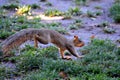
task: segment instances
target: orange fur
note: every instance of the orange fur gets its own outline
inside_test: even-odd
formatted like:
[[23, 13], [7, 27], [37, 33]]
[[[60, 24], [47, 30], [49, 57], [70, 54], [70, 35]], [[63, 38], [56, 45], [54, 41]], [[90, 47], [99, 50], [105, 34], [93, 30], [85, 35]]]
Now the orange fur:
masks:
[[67, 39], [61, 34], [53, 30], [43, 29], [37, 29], [31, 28], [29, 29], [25, 29], [20, 31], [15, 34], [13, 34], [13, 35], [9, 37], [1, 43], [2, 45], [2, 50], [4, 54], [6, 54], [10, 52], [10, 50], [21, 45], [23, 43], [28, 40], [34, 40], [35, 44], [35, 47], [38, 47], [38, 42], [42, 43], [43, 44], [53, 43], [54, 44], [58, 47], [62, 58], [66, 58], [64, 56], [64, 51], [67, 50], [74, 56], [77, 57], [79, 57], [78, 53], [77, 55], [75, 49], [74, 50], [74, 46], [78, 47], [82, 47], [84, 44], [84, 42], [80, 40], [79, 40], [78, 36], [74, 36], [74, 39], [73, 40], [69, 40]]

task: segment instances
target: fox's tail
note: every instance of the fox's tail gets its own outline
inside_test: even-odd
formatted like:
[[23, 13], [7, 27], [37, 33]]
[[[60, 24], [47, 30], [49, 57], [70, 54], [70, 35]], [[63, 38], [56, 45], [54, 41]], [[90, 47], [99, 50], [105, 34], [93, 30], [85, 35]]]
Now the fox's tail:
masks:
[[28, 40], [32, 40], [34, 36], [35, 33], [36, 35], [36, 31], [32, 29], [26, 29], [22, 30], [16, 33], [9, 37], [1, 43], [1, 49], [3, 53], [7, 53], [12, 49], [19, 46], [23, 43]]

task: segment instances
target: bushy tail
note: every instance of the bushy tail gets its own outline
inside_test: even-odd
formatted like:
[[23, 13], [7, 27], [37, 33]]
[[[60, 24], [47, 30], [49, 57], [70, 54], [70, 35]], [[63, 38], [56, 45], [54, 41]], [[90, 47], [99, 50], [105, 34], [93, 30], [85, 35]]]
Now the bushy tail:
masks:
[[3, 53], [7, 53], [12, 49], [19, 46], [23, 43], [28, 40], [30, 40], [35, 36], [33, 35], [37, 32], [32, 29], [25, 29], [23, 30], [22, 30], [18, 32], [17, 33], [12, 35], [5, 40], [0, 44], [2, 45], [1, 49]]

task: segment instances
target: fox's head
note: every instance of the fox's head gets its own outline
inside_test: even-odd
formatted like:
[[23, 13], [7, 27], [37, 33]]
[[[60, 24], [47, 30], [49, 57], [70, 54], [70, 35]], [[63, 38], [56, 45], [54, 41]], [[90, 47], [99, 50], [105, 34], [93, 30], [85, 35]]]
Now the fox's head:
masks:
[[84, 42], [77, 36], [75, 34], [73, 41], [75, 47], [80, 47], [84, 46]]

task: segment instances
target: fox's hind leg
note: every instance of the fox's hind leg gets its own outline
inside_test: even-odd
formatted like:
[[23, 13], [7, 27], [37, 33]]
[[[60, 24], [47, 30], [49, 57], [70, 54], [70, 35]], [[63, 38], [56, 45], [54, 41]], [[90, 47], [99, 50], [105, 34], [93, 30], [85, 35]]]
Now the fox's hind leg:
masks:
[[49, 42], [49, 40], [45, 37], [40, 37], [39, 35], [35, 35], [34, 37], [35, 47], [38, 47], [38, 41], [43, 44], [48, 44]]
[[34, 37], [34, 47], [38, 48], [38, 41], [36, 37], [36, 34]]

